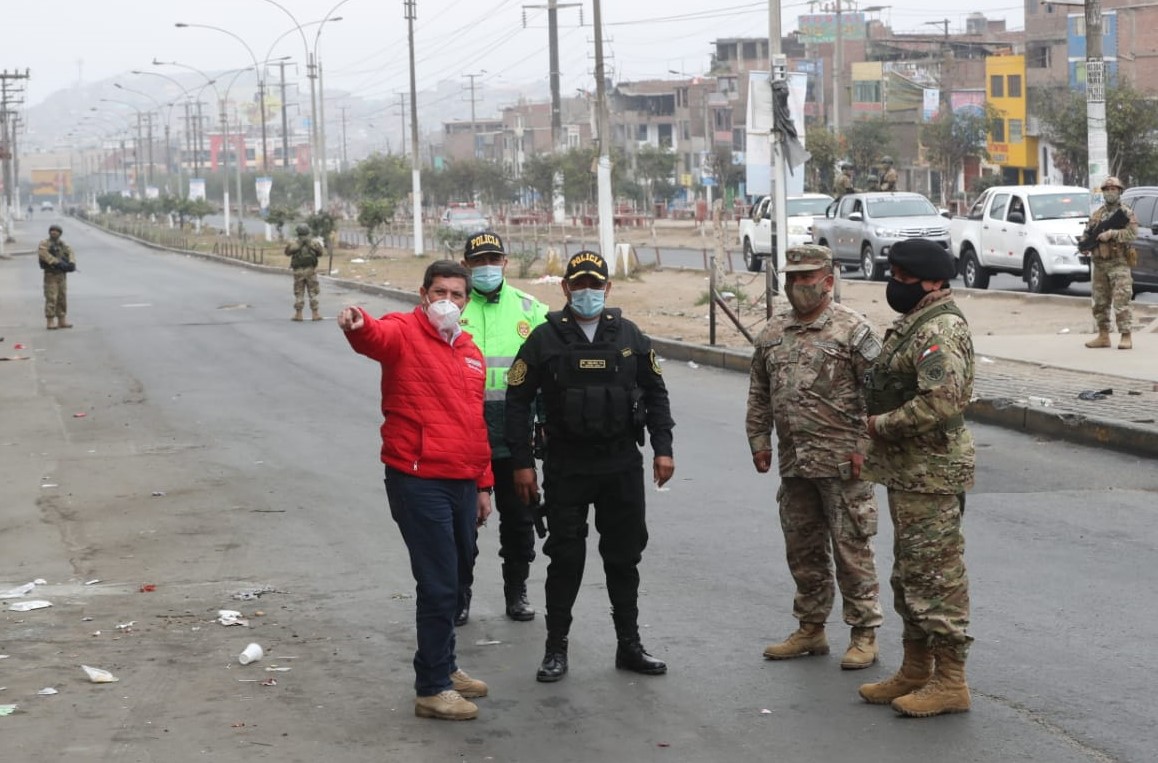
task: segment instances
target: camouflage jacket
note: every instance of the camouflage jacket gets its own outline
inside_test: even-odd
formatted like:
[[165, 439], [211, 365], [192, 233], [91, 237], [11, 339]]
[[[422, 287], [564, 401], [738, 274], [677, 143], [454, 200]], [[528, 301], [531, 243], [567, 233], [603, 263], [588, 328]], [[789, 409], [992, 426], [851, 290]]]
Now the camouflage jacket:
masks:
[[[1112, 231], [1111, 241], [1099, 243], [1092, 254], [1099, 260], [1114, 260], [1125, 262], [1131, 242], [1137, 238], [1138, 222], [1134, 212], [1128, 207], [1122, 207], [1126, 212], [1130, 221], [1127, 228]], [[1121, 205], [1115, 205], [1112, 209], [1109, 204], [1104, 204], [1092, 213], [1087, 224], [1087, 231], [1096, 226], [1104, 219], [1114, 213]]]
[[881, 191], [895, 191], [898, 180], [898, 175], [895, 169], [890, 167], [883, 175], [880, 180], [879, 189]]
[[771, 451], [771, 430], [778, 432], [779, 474], [812, 478], [839, 476], [838, 465], [854, 452], [864, 453], [868, 445], [861, 383], [864, 375], [881, 350], [880, 340], [866, 319], [846, 307], [833, 303], [813, 322], [803, 325], [790, 307], [776, 312], [756, 341], [750, 376], [746, 426], [751, 452]]
[[68, 271], [60, 266], [65, 263], [75, 264], [75, 259], [72, 248], [59, 238], [55, 243], [50, 238], [40, 241], [38, 248], [38, 258], [41, 269], [51, 273], [63, 273]]
[[917, 395], [899, 407], [876, 416], [874, 422], [878, 438], [872, 441], [865, 466], [865, 478], [901, 491], [937, 494], [958, 494], [973, 486], [975, 451], [972, 435], [964, 424], [963, 413], [971, 399], [974, 376], [974, 352], [969, 324], [951, 312], [937, 315], [911, 330], [924, 313], [953, 300], [951, 293], [946, 290], [930, 295], [913, 311], [899, 318], [886, 334], [874, 372], [881, 370], [916, 380]]
[[286, 245], [285, 254], [291, 258], [291, 269], [316, 268], [319, 258], [324, 252], [324, 246], [320, 239], [304, 237], [300, 237]]
[[840, 171], [837, 176], [834, 185], [834, 196], [838, 198], [844, 195], [855, 192], [855, 190], [852, 179], [847, 175]]

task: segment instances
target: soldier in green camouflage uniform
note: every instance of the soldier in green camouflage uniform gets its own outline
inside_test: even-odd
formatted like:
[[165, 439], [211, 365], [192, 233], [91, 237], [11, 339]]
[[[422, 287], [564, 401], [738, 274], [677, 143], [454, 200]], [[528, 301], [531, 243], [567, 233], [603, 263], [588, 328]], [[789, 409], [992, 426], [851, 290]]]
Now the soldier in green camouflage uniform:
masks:
[[1105, 203], [1091, 214], [1087, 224], [1087, 233], [1121, 208], [1127, 213], [1130, 222], [1126, 228], [1101, 232], [1097, 238], [1099, 243], [1091, 253], [1091, 289], [1093, 297], [1093, 313], [1098, 329], [1098, 336], [1084, 345], [1090, 348], [1110, 347], [1110, 308], [1113, 307], [1118, 330], [1121, 334], [1118, 349], [1132, 349], [1132, 312], [1130, 304], [1133, 297], [1132, 274], [1132, 257], [1130, 243], [1137, 238], [1138, 223], [1133, 210], [1120, 204], [1120, 198], [1124, 187], [1119, 179], [1111, 176], [1104, 181], [1101, 188]]
[[886, 334], [880, 356], [869, 375], [865, 390], [869, 433], [873, 440], [866, 461], [866, 476], [887, 486], [890, 512], [894, 525], [894, 565], [891, 581], [896, 609], [903, 621], [904, 661], [899, 671], [888, 680], [860, 687], [861, 697], [873, 704], [889, 703], [901, 714], [917, 717], [969, 710], [970, 698], [963, 668], [972, 638], [967, 633], [970, 609], [962, 527], [966, 491], [973, 486], [975, 453], [973, 440], [962, 415], [971, 398], [974, 375], [974, 353], [970, 329], [946, 285], [955, 273], [954, 259], [939, 243], [916, 238], [895, 245], [888, 254], [893, 273], [885, 291], [889, 306], [902, 315]]
[[746, 429], [757, 472], [770, 471], [772, 458], [771, 431], [777, 430], [781, 485], [777, 496], [789, 567], [796, 584], [793, 613], [801, 625], [783, 642], [766, 647], [765, 658], [782, 659], [830, 652], [823, 626], [834, 604], [833, 559], [843, 602], [843, 620], [852, 627], [851, 641], [840, 666], [845, 669], [869, 668], [877, 659], [876, 630], [882, 621], [872, 539], [877, 529], [877, 509], [871, 483], [851, 478], [851, 461], [861, 462], [867, 445], [862, 379], [881, 349], [879, 340], [865, 318], [830, 300], [834, 280], [831, 250], [816, 244], [787, 249], [786, 293], [792, 306], [776, 312], [757, 340], [750, 376]]
[[300, 224], [296, 229], [298, 238], [287, 245], [284, 253], [290, 257], [294, 280], [295, 313], [292, 320], [301, 322], [305, 294], [308, 290], [313, 321], [323, 320], [319, 310], [318, 296], [320, 288], [316, 273], [316, 269], [319, 259], [324, 253], [324, 247], [320, 239], [310, 238], [310, 227]]
[[838, 199], [847, 194], [855, 192], [852, 176], [853, 169], [853, 165], [846, 163], [841, 163], [841, 173], [836, 178], [834, 186], [834, 196]]
[[72, 328], [73, 324], [67, 320], [67, 273], [75, 271], [75, 258], [71, 247], [61, 240], [62, 232], [61, 226], [54, 224], [49, 227], [49, 238], [41, 241], [38, 248], [38, 257], [39, 265], [43, 272], [43, 289], [45, 300], [46, 329], [51, 330]]

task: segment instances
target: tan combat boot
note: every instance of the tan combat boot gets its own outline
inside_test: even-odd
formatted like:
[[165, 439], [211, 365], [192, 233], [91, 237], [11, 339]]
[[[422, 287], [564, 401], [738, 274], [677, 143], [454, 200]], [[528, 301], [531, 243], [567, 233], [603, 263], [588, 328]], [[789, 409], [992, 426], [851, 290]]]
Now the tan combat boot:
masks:
[[1132, 349], [1132, 337], [1131, 332], [1122, 332], [1118, 345], [1118, 349]]
[[415, 713], [417, 717], [447, 720], [471, 720], [477, 718], [478, 712], [477, 706], [463, 697], [460, 693], [452, 689], [432, 696], [420, 696], [415, 698]]
[[841, 661], [841, 668], [845, 670], [854, 670], [868, 668], [878, 660], [878, 648], [875, 638], [875, 628], [863, 627], [852, 627], [850, 643]]
[[302, 308], [298, 307], [300, 308], [295, 308], [295, 312], [293, 317], [291, 320], [299, 322], [303, 320]]
[[63, 329], [68, 329], [73, 327], [74, 325], [67, 321], [66, 316], [62, 315], [58, 317], [58, 328]]
[[1107, 348], [1111, 346], [1111, 343], [1108, 330], [1099, 330], [1097, 337], [1085, 343], [1085, 347], [1090, 348]]
[[462, 697], [470, 699], [484, 697], [488, 695], [488, 687], [486, 683], [480, 680], [472, 678], [464, 671], [460, 669], [451, 674], [451, 678], [453, 682], [453, 687]]
[[321, 321], [323, 318], [318, 308], [312, 306], [311, 310], [312, 314], [312, 321]]
[[46, 326], [47, 330], [56, 330], [57, 326], [55, 324], [55, 318], [48, 316]]
[[809, 623], [801, 622], [798, 629], [782, 642], [767, 646], [763, 653], [765, 658], [775, 660], [787, 659], [809, 655], [827, 655], [829, 651], [829, 646], [825, 635], [823, 623]]
[[971, 705], [969, 689], [965, 680], [964, 659], [960, 658], [952, 648], [939, 647], [934, 651], [935, 667], [932, 679], [918, 690], [893, 700], [892, 706], [897, 712], [910, 717], [928, 717], [948, 713], [968, 712]]
[[895, 700], [921, 688], [929, 682], [933, 673], [933, 654], [925, 642], [916, 640], [903, 640], [904, 658], [901, 666], [895, 674], [886, 680], [862, 685], [859, 689], [860, 696], [869, 704], [889, 704]]

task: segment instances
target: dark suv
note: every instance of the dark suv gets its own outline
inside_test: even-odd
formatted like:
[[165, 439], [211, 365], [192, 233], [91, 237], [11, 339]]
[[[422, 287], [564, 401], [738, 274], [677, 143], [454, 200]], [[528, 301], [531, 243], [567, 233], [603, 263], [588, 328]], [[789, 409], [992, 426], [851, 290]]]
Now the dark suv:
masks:
[[1137, 265], [1132, 269], [1134, 290], [1135, 294], [1149, 291], [1158, 293], [1158, 186], [1139, 186], [1125, 190], [1122, 195], [1122, 203], [1130, 207], [1138, 220], [1138, 236], [1134, 243], [1138, 256]]

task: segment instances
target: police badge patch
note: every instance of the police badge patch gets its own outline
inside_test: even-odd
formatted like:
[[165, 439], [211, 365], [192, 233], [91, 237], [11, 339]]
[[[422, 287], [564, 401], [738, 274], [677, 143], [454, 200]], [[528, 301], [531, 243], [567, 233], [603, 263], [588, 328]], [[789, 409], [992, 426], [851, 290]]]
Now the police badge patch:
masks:
[[528, 368], [524, 360], [518, 358], [508, 372], [507, 381], [507, 386], [519, 386], [524, 383]]
[[516, 326], [517, 333], [520, 338], [525, 339], [528, 337], [531, 331], [531, 325], [526, 321], [519, 321]]
[[657, 375], [662, 375], [662, 370], [658, 362], [656, 354], [654, 350], [649, 351], [649, 359], [650, 365], [653, 371]]

